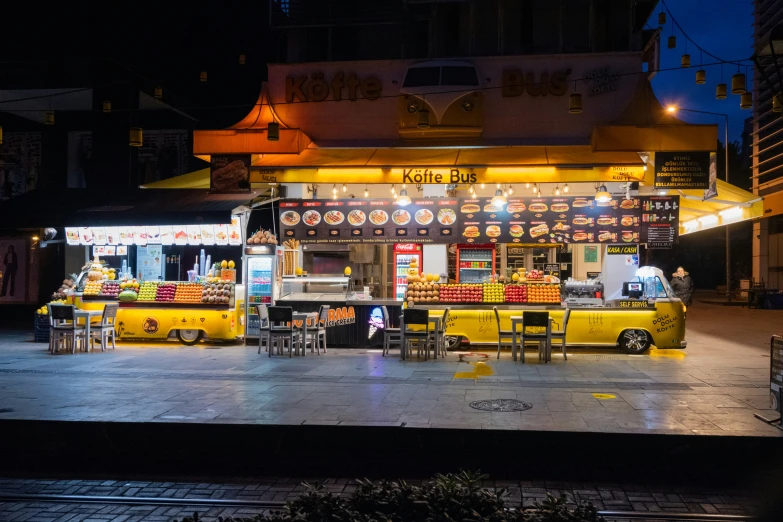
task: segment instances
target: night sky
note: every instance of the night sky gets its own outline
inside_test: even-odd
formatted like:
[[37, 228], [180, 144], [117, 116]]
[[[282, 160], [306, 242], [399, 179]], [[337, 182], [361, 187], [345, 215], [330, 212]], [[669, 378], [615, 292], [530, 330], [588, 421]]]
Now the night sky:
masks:
[[[667, 0], [666, 4], [690, 38], [703, 48], [725, 60], [736, 60], [749, 58], [752, 54], [753, 6], [750, 1], [736, 0]], [[721, 66], [707, 67], [707, 83], [702, 85], [695, 84], [695, 75], [700, 59], [698, 48], [689, 43], [686, 50], [691, 56], [691, 68], [658, 73], [653, 81], [654, 91], [662, 105], [674, 104], [684, 108], [729, 114], [729, 141], [741, 141], [741, 135], [745, 119], [753, 114], [751, 110], [743, 110], [739, 108], [740, 96], [730, 94], [731, 77], [736, 71], [736, 66], [723, 65], [723, 82], [729, 85], [729, 97], [724, 100], [715, 100], [715, 86], [720, 83]], [[685, 40], [681, 32], [674, 30], [677, 37], [677, 49], [667, 49], [666, 40], [672, 33], [671, 19], [667, 19], [667, 23], [661, 35], [661, 48], [660, 65], [661, 69], [680, 66], [681, 55], [685, 53]], [[722, 142], [724, 136], [723, 117], [680, 112], [678, 118], [693, 123], [720, 123], [719, 136]], [[660, 1], [659, 7], [649, 21], [650, 26], [657, 27], [657, 14], [660, 10]], [[752, 77], [752, 69], [747, 70], [748, 87]], [[717, 62], [705, 55], [704, 63]]]

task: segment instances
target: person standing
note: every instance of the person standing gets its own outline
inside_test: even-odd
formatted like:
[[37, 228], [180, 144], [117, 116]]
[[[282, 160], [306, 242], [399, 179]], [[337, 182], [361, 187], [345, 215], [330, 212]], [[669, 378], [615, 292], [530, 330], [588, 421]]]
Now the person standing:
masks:
[[693, 281], [688, 272], [684, 271], [683, 267], [679, 266], [674, 274], [671, 282], [671, 286], [674, 291], [676, 297], [680, 298], [687, 306], [690, 306], [692, 302], [692, 295], [694, 287]]

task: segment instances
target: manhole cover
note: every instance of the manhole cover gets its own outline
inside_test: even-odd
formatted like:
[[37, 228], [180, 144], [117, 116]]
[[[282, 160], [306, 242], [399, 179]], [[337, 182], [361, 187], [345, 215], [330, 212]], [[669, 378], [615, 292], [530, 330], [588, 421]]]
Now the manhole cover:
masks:
[[471, 402], [470, 407], [474, 409], [485, 411], [503, 412], [524, 411], [528, 410], [532, 408], [532, 404], [523, 402], [515, 399], [494, 399], [492, 400], [484, 400]]

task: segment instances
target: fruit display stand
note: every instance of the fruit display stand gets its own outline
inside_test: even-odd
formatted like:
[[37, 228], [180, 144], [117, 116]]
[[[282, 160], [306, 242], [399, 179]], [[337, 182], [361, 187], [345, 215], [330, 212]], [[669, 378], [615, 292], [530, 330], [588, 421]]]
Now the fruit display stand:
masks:
[[233, 341], [240, 335], [238, 314], [235, 304], [235, 284], [225, 282], [216, 283], [148, 281], [143, 283], [133, 282], [121, 282], [117, 285], [122, 291], [118, 294], [104, 295], [92, 285], [89, 294], [77, 294], [75, 301], [78, 308], [89, 310], [102, 310], [107, 302], [119, 302], [116, 325], [117, 340], [161, 340], [176, 338], [184, 345], [193, 345], [206, 338], [212, 341]]

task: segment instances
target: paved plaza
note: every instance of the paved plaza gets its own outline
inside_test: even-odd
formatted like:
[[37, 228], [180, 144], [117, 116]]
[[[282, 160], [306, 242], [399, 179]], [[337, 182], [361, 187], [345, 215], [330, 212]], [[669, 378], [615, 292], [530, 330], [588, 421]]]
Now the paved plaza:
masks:
[[[294, 358], [257, 355], [255, 347], [217, 346], [186, 347], [173, 343], [144, 346], [120, 344], [116, 351], [50, 355], [45, 344], [35, 344], [28, 332], [0, 332], [0, 419], [202, 423], [363, 425], [417, 427], [751, 436], [780, 436], [782, 432], [754, 418], [753, 413], [775, 416], [769, 408], [769, 338], [783, 329], [783, 312], [695, 303], [687, 312], [687, 350], [652, 350], [646, 355], [626, 355], [619, 351], [572, 348], [566, 362], [556, 349], [552, 363], [539, 363], [534, 352], [528, 351], [527, 363], [513, 362], [507, 350], [498, 361], [493, 350], [452, 353], [445, 359], [401, 361], [396, 355], [384, 357], [376, 350], [330, 349], [328, 354]], [[532, 407], [524, 411], [500, 412], [475, 410], [470, 403], [492, 399], [517, 399]]]

